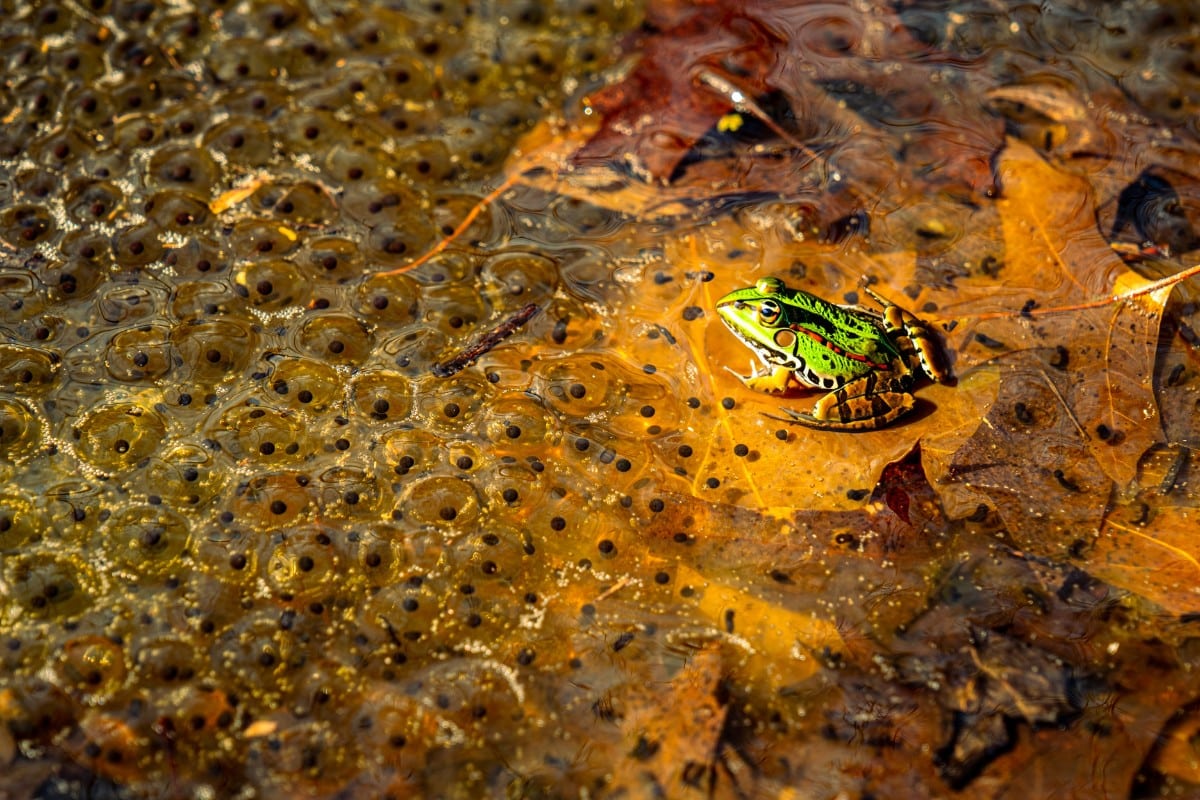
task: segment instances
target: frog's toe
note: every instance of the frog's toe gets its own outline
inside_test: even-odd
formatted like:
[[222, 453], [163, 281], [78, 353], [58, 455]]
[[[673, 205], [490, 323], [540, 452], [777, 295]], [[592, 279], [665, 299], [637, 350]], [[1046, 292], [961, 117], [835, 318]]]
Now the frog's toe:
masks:
[[735, 377], [744, 384], [749, 379], [753, 377], [753, 373], [750, 375], [743, 375], [732, 368], [727, 366], [722, 368], [727, 372]]
[[785, 369], [776, 369], [770, 372], [755, 374], [749, 376], [741, 377], [742, 383], [748, 388], [754, 391], [777, 396], [787, 393], [791, 387], [795, 384], [795, 380], [791, 372]]
[[790, 408], [781, 407], [779, 410], [786, 414], [788, 417], [781, 417], [769, 414], [763, 414], [769, 418], [787, 422], [791, 422], [806, 425], [813, 427], [825, 427], [825, 421], [817, 418], [805, 412], [801, 412]]

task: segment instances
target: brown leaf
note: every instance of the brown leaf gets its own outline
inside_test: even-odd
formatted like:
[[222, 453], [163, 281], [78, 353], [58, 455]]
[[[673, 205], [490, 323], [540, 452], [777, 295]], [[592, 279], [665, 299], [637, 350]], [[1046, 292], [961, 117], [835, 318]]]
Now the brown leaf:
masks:
[[[995, 506], [1022, 546], [1060, 555], [1080, 534], [1098, 530], [1113, 482], [1122, 487], [1132, 480], [1139, 457], [1162, 439], [1152, 381], [1164, 295], [1145, 295], [1129, 302], [1089, 302], [1143, 284], [1112, 251], [1097, 230], [1087, 181], [1052, 167], [1023, 143], [1011, 142], [999, 164], [1006, 195], [998, 202], [1006, 248], [1000, 286], [990, 283], [970, 307], [986, 318], [957, 331], [959, 367], [996, 361], [1003, 381], [997, 401], [974, 439], [958, 451], [945, 468], [949, 482], [976, 491], [982, 503]], [[965, 509], [970, 500], [961, 494], [947, 501], [952, 508]], [[1012, 311], [1031, 308], [1033, 312], [1014, 318]]]
[[637, 796], [694, 797], [711, 797], [717, 773], [715, 765], [727, 709], [719, 694], [722, 660], [719, 648], [711, 644], [693, 652], [684, 667], [665, 685], [633, 686], [624, 702], [621, 724], [624, 750], [629, 756], [615, 764], [609, 789], [611, 796], [619, 796], [623, 790]]
[[1020, 547], [1057, 558], [1067, 558], [1076, 539], [1099, 528], [1112, 483], [1094, 460], [1054, 386], [1045, 354], [1035, 351], [1015, 354], [995, 373], [999, 380], [999, 394], [972, 437], [944, 460], [946, 452], [929, 449], [934, 485], [940, 489], [949, 514], [963, 516], [995, 508], [1007, 530]]
[[[1074, 410], [1089, 434], [1090, 451], [1107, 474], [1121, 487], [1134, 478], [1139, 458], [1163, 437], [1154, 390], [1153, 376], [1158, 348], [1159, 330], [1166, 300], [1172, 289], [1167, 288], [1116, 304], [1106, 311], [1108, 323], [1103, 342], [1103, 380], [1099, 382], [1098, 392], [1082, 391], [1073, 396]], [[1117, 276], [1112, 292], [1117, 295], [1147, 287], [1151, 282], [1132, 272], [1126, 271]]]
[[1118, 507], [1108, 516], [1088, 553], [1088, 570], [1098, 578], [1152, 601], [1172, 614], [1200, 614], [1200, 545], [1195, 534], [1200, 527], [1200, 509], [1170, 505], [1157, 507], [1153, 511], [1139, 505]]
[[681, 565], [678, 574], [681, 583], [694, 588], [700, 615], [729, 636], [739, 657], [735, 670], [745, 680], [758, 684], [767, 690], [802, 681], [816, 674], [822, 668], [822, 655], [843, 652], [845, 645], [836, 627], [830, 620], [776, 606], [735, 587], [712, 581], [685, 565]]
[[[980, 82], [945, 82], [939, 57], [913, 38], [887, 7], [839, 8], [819, 4], [737, 3], [726, 0], [708, 0], [692, 4], [650, 4], [645, 30], [627, 45], [639, 60], [618, 80], [585, 99], [585, 117], [568, 136], [574, 148], [555, 170], [530, 170], [525, 158], [511, 160], [508, 174], [529, 185], [628, 214], [666, 216], [689, 212], [695, 204], [769, 195], [808, 205], [826, 223], [878, 202], [878, 188], [896, 185], [895, 172], [904, 174], [914, 196], [938, 190], [975, 198], [992, 193], [990, 157], [1002, 141], [1001, 121], [983, 110]], [[519, 144], [526, 155], [546, 147], [562, 151], [543, 125]], [[885, 202], [892, 205], [903, 200], [892, 191]], [[980, 109], [964, 121], [963, 108]]]

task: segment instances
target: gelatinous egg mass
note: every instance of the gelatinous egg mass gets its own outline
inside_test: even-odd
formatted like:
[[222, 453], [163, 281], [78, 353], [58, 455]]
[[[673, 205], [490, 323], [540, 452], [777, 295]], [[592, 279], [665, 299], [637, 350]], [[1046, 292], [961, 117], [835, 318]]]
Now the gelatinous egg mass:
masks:
[[[580, 624], [580, 608], [615, 579], [613, 543], [633, 535], [612, 459], [602, 455], [626, 429], [593, 420], [665, 394], [666, 383], [613, 363], [601, 368], [569, 359], [549, 335], [557, 323], [575, 333], [596, 328], [591, 296], [564, 284], [561, 271], [607, 245], [584, 234], [570, 251], [516, 245], [503, 215], [483, 214], [459, 247], [406, 276], [380, 274], [411, 261], [456, 227], [501, 172], [514, 143], [582, 81], [596, 82], [640, 13], [628, 2], [540, 4], [427, 2], [366, 6], [296, 2], [163, 4], [95, 1], [9, 7], [0, 38], [0, 601], [0, 794], [69, 796], [81, 786], [142, 796], [407, 796], [437, 786], [471, 796], [544, 771], [545, 732], [568, 702], [575, 741], [593, 718], [589, 700], [560, 696], [573, 675], [615, 675], [610, 645], [629, 620]], [[481, 362], [444, 379], [430, 369], [531, 302], [545, 313]], [[566, 756], [536, 781], [560, 791], [592, 780]], [[547, 345], [557, 366], [528, 363]]]

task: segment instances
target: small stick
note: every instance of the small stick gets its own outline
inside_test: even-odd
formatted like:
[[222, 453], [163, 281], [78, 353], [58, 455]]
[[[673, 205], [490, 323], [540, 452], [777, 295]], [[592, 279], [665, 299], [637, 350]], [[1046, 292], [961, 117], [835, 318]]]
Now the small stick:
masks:
[[435, 364], [431, 370], [432, 374], [439, 378], [449, 377], [457, 373], [484, 355], [527, 323], [540, 309], [538, 305], [532, 303], [526, 305], [499, 325], [483, 334], [474, 342], [447, 361]]
[[[757, 119], [785, 143], [798, 150], [808, 159], [828, 165], [828, 161], [804, 142], [798, 139], [780, 126], [772, 117], [732, 80], [709, 69], [702, 69], [697, 76], [698, 80], [710, 89], [723, 96], [740, 112], [749, 114]], [[841, 180], [846, 186], [854, 197], [866, 207], [868, 200], [867, 193], [859, 187], [851, 176], [842, 176]]]
[[616, 583], [609, 587], [594, 599], [598, 602], [606, 599], [619, 591], [631, 582], [629, 576], [622, 576]]
[[443, 251], [466, 231], [475, 220], [484, 210], [518, 182], [521, 176], [515, 172], [472, 207], [463, 220], [452, 232], [431, 249], [421, 256], [410, 263], [375, 275], [388, 276], [404, 274], [418, 267]]

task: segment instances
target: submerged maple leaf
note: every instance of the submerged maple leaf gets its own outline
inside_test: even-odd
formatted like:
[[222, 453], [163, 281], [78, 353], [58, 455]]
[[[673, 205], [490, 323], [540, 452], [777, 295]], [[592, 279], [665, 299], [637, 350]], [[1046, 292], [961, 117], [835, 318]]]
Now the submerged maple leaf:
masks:
[[[1003, 154], [998, 167], [1006, 192], [998, 202], [1006, 256], [998, 284], [960, 287], [961, 302], [977, 320], [956, 333], [958, 367], [1000, 370], [1001, 383], [998, 399], [974, 437], [952, 454], [944, 453], [941, 480], [951, 505], [965, 511], [979, 501], [998, 510], [1015, 541], [1037, 552], [1065, 555], [1079, 548], [1080, 537], [1098, 530], [1113, 489], [1130, 483], [1141, 455], [1163, 440], [1152, 381], [1167, 287], [1154, 292], [1116, 256], [1096, 227], [1090, 186], [1084, 178], [1055, 169], [1025, 144], [1013, 140]], [[1096, 301], [1123, 292], [1137, 295], [1131, 300]]]

